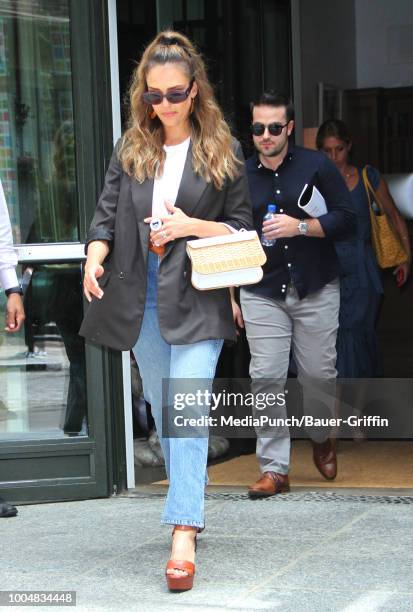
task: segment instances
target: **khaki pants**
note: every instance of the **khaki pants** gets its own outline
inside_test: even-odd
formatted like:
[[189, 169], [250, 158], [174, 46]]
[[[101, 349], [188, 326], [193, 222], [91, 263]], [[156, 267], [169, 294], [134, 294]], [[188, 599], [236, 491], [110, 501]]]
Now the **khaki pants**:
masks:
[[[307, 379], [325, 387], [319, 391], [323, 396], [323, 404], [327, 398], [329, 416], [334, 416], [335, 410], [336, 348], [340, 295], [339, 282], [337, 278], [317, 292], [299, 300], [297, 292], [291, 284], [288, 288], [285, 301], [257, 295], [244, 289], [241, 290], [241, 304], [251, 355], [250, 372], [254, 393], [260, 391], [283, 392], [289, 366], [291, 349], [297, 368], [298, 379], [303, 386], [303, 407], [305, 414], [317, 413], [317, 397], [305, 391], [311, 387], [305, 383]], [[274, 431], [257, 431], [257, 455], [261, 472], [272, 471], [288, 474], [290, 459], [290, 438], [288, 427]], [[286, 418], [286, 406], [273, 409], [271, 416]], [[326, 437], [325, 430], [311, 432], [312, 439], [322, 442]], [[264, 379], [273, 379], [270, 387]], [[277, 382], [275, 389], [274, 378]]]

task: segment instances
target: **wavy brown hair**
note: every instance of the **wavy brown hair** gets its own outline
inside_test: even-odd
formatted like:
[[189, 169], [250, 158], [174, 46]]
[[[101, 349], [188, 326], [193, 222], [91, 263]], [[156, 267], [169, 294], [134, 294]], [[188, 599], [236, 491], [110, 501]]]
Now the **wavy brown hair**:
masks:
[[231, 134], [229, 128], [217, 103], [211, 86], [208, 80], [204, 63], [200, 55], [187, 37], [175, 31], [165, 31], [158, 34], [145, 50], [139, 64], [133, 74], [129, 91], [129, 117], [128, 128], [124, 133], [119, 151], [119, 158], [126, 173], [134, 177], [141, 183], [146, 179], [161, 175], [165, 159], [163, 126], [159, 119], [150, 117], [151, 108], [143, 102], [142, 95], [147, 89], [146, 75], [153, 66], [171, 63], [179, 64], [187, 75], [189, 80], [194, 79], [199, 91], [194, 99], [192, 112], [189, 116], [191, 126], [192, 158], [193, 170], [208, 182], [213, 182], [218, 189], [222, 188], [227, 177], [232, 179], [237, 175], [239, 163], [233, 151]]

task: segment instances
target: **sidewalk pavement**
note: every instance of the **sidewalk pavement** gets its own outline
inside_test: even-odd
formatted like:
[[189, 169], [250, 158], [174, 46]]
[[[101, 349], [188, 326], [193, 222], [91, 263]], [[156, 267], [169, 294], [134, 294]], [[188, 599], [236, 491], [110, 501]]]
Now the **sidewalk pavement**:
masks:
[[[163, 575], [170, 544], [170, 528], [158, 524], [164, 500], [157, 487], [134, 495], [95, 500], [20, 506], [18, 517], [0, 520], [0, 541], [2, 561], [0, 565], [0, 590], [74, 590], [78, 594], [76, 610], [151, 611], [275, 610], [285, 612], [403, 612], [413, 609], [413, 496], [398, 497], [394, 493], [376, 496], [353, 491], [349, 493], [298, 491], [274, 498], [250, 501], [242, 490], [216, 490], [208, 494], [206, 502], [206, 529], [199, 538], [194, 590], [183, 593], [168, 593]], [[57, 610], [47, 605], [40, 610]], [[28, 607], [13, 607], [24, 611]]]

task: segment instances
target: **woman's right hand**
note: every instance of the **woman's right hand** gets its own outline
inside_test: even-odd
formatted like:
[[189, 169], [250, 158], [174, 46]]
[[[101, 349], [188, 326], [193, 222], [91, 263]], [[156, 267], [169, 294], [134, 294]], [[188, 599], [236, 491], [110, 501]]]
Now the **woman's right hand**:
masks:
[[104, 270], [103, 266], [99, 264], [95, 263], [86, 263], [84, 275], [84, 279], [83, 283], [84, 293], [88, 301], [92, 302], [92, 296], [98, 297], [96, 298], [101, 299], [104, 293], [102, 289], [99, 287], [98, 280], [103, 274]]

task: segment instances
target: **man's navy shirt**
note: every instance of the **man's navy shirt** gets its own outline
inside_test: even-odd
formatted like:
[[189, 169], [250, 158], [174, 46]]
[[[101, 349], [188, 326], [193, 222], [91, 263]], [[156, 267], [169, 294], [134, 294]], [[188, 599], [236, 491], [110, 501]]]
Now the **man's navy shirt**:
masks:
[[253, 210], [254, 227], [261, 237], [263, 218], [267, 211], [267, 205], [274, 202], [277, 206], [277, 213], [283, 213], [296, 218], [298, 226], [299, 220], [311, 218], [296, 204], [305, 185], [315, 185], [325, 199], [328, 212], [318, 218], [325, 234], [325, 238], [302, 236], [278, 239], [273, 247], [264, 247], [267, 257], [263, 279], [256, 284], [244, 288], [249, 291], [272, 298], [285, 299], [288, 283], [293, 282], [300, 299], [319, 290], [340, 275], [341, 271], [333, 241], [351, 237], [355, 227], [356, 219], [351, 206], [350, 195], [343, 178], [335, 166], [324, 153], [295, 146], [290, 143], [286, 156], [276, 171], [267, 168], [262, 165], [257, 152], [247, 160], [246, 165]]

